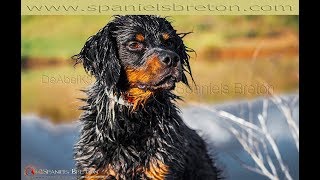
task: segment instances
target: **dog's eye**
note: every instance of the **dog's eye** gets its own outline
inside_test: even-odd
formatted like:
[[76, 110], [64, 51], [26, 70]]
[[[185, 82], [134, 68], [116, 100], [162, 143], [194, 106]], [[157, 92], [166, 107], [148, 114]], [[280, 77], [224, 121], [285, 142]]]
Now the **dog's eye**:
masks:
[[142, 43], [134, 41], [130, 41], [132, 42], [129, 42], [127, 46], [128, 46], [129, 50], [137, 51], [138, 50], [142, 50], [144, 47]]

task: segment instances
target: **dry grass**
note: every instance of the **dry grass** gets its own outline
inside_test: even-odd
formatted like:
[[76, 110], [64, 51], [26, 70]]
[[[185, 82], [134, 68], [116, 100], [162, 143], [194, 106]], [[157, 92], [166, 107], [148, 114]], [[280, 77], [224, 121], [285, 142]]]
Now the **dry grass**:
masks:
[[[88, 77], [80, 67], [75, 69], [71, 66], [72, 67], [59, 67], [47, 69], [27, 71], [22, 72], [22, 113], [35, 113], [43, 117], [48, 117], [56, 122], [60, 122], [77, 118], [80, 112], [77, 108], [83, 103], [76, 98], [84, 97], [84, 93], [79, 90], [83, 89], [93, 82], [93, 78]], [[66, 78], [73, 78], [72, 82]], [[80, 77], [86, 80], [84, 81], [80, 81]]]
[[291, 59], [275, 60], [262, 59], [254, 62], [250, 61], [219, 61], [215, 62], [201, 61], [192, 61], [191, 64], [196, 85], [192, 85], [191, 91], [180, 83], [176, 91], [180, 94], [185, 97], [186, 101], [190, 100], [200, 102], [218, 102], [228, 100], [246, 98], [250, 98], [267, 95], [266, 88], [263, 84], [262, 80], [272, 86], [272, 90], [276, 93], [282, 93], [298, 89], [298, 58]]

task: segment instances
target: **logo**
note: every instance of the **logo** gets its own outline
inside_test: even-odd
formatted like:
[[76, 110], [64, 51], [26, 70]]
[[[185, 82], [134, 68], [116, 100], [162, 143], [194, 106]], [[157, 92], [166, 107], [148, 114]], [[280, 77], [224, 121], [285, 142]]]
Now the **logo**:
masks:
[[36, 174], [36, 170], [35, 167], [31, 166], [33, 165], [29, 165], [25, 167], [24, 171], [24, 175], [27, 176], [34, 176]]

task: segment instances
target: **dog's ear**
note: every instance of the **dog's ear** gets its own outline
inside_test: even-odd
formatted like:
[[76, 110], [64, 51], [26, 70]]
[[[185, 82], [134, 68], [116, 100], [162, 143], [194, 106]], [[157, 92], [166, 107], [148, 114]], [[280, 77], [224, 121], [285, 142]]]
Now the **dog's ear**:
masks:
[[76, 60], [76, 64], [82, 62], [84, 69], [92, 75], [94, 75], [96, 79], [105, 85], [109, 89], [115, 86], [120, 76], [120, 72], [121, 68], [118, 56], [117, 50], [117, 46], [115, 37], [113, 37], [112, 33], [114, 30], [115, 26], [113, 22], [110, 22], [102, 29], [95, 35], [94, 35], [89, 38], [80, 52], [80, 53], [72, 57]]
[[[180, 57], [181, 62], [183, 70], [183, 72], [185, 72], [189, 74], [193, 82], [194, 82], [193, 76], [192, 75], [191, 68], [189, 63], [190, 55], [189, 56], [188, 52], [195, 52], [194, 50], [187, 47], [185, 45], [183, 42], [182, 38], [188, 34], [190, 33], [181, 33], [176, 35], [178, 35], [178, 46], [177, 50]], [[189, 84], [186, 76], [185, 73], [182, 73], [182, 82], [188, 86], [189, 86]]]

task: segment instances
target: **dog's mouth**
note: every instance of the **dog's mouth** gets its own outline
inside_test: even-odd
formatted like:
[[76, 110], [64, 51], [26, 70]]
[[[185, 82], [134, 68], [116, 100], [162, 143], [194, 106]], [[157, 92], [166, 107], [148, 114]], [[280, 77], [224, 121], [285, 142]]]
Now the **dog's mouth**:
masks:
[[177, 78], [171, 75], [169, 75], [162, 78], [161, 79], [161, 80], [153, 86], [150, 86], [150, 90], [164, 89], [171, 90], [175, 88], [175, 83], [178, 82]]
[[155, 91], [158, 90], [173, 90], [175, 87], [175, 83], [180, 81], [178, 77], [172, 76], [174, 75], [169, 74], [169, 75], [164, 76], [160, 78], [157, 82], [153, 83], [136, 83], [134, 86], [140, 89], [145, 90]]

